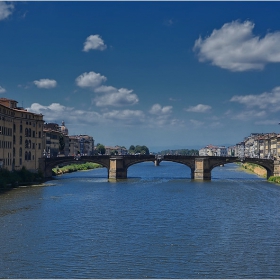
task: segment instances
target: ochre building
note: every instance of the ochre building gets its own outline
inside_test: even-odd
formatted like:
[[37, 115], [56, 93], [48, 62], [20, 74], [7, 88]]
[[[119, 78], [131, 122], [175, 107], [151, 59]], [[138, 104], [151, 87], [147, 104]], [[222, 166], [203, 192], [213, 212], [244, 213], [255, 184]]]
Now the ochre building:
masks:
[[23, 166], [30, 171], [37, 171], [39, 167], [39, 160], [43, 155], [43, 126], [44, 124], [43, 115], [29, 112], [25, 109], [17, 106], [18, 102], [17, 101], [5, 98], [0, 98], [0, 167], [10, 170], [20, 170]]

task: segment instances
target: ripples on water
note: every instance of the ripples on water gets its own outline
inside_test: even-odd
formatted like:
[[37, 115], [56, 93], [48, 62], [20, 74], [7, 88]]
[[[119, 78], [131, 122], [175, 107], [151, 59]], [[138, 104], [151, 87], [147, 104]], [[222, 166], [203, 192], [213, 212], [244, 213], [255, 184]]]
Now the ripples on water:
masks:
[[190, 170], [182, 165], [164, 162], [158, 168], [149, 163], [140, 164], [130, 167], [128, 173], [129, 179], [112, 183], [107, 181], [107, 169], [99, 169], [87, 172], [72, 173], [58, 177], [43, 187], [20, 188], [0, 196], [1, 249], [0, 260], [0, 278], [7, 278], [280, 278], [280, 243], [279, 239], [280, 225], [280, 187], [254, 175], [237, 171], [234, 164], [212, 170], [212, 182], [195, 182], [190, 179]]

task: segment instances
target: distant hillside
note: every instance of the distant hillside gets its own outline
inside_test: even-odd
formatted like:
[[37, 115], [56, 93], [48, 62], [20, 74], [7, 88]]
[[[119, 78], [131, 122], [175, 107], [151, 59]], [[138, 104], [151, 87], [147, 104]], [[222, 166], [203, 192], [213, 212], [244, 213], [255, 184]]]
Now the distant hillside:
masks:
[[158, 152], [158, 154], [163, 155], [182, 155], [193, 156], [197, 156], [199, 155], [199, 151], [195, 149], [190, 149], [192, 150], [186, 149], [179, 149], [171, 150], [167, 149], [169, 150], [164, 150], [160, 152]]

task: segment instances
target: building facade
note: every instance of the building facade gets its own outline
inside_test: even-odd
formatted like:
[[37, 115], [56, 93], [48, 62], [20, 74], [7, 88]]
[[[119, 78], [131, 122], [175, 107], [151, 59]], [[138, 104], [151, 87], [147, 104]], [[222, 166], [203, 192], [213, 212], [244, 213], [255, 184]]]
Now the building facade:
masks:
[[39, 158], [41, 158], [43, 154], [43, 123], [44, 125], [43, 115], [29, 112], [23, 108], [17, 106], [18, 102], [14, 100], [5, 98], [0, 98], [0, 166], [10, 171], [15, 170], [19, 170], [23, 167], [31, 171], [37, 171], [39, 167]]
[[94, 155], [94, 140], [92, 136], [86, 135], [72, 135], [74, 136], [69, 136], [69, 155], [75, 155], [79, 154], [83, 156], [90, 156]]

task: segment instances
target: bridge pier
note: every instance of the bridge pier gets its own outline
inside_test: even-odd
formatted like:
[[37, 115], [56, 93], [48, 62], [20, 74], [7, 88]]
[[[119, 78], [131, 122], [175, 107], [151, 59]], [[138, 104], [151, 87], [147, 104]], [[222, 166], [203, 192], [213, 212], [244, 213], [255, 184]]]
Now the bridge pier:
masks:
[[161, 161], [162, 160], [156, 159], [155, 158], [154, 164], [155, 162], [155, 166], [159, 166]]
[[211, 172], [209, 160], [206, 158], [196, 158], [195, 161], [195, 167], [194, 172], [192, 169], [192, 179], [197, 180], [211, 180]]
[[109, 180], [123, 179], [127, 179], [127, 170], [124, 166], [124, 161], [122, 157], [120, 158], [114, 157], [116, 158], [110, 158], [110, 166], [109, 170], [108, 175]]

